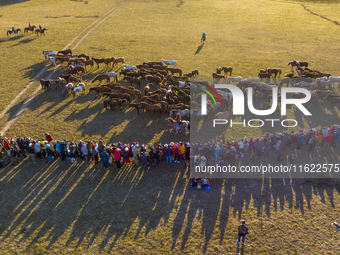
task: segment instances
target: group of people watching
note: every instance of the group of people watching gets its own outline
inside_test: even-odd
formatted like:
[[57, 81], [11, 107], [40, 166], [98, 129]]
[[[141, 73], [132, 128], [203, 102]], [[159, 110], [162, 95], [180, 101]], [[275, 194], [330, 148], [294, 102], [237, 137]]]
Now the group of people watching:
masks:
[[215, 163], [228, 161], [230, 164], [234, 164], [235, 158], [257, 159], [264, 156], [274, 155], [278, 161], [283, 160], [282, 154], [285, 152], [291, 153], [297, 150], [298, 152], [305, 148], [309, 152], [319, 149], [326, 151], [330, 150], [331, 146], [338, 147], [338, 144], [340, 136], [340, 125], [333, 125], [330, 127], [325, 126], [321, 129], [313, 128], [309, 130], [302, 130], [287, 132], [267, 134], [262, 136], [261, 138], [247, 138], [247, 135], [242, 139], [229, 140], [227, 143], [216, 142], [201, 144], [200, 142], [192, 143], [192, 163], [199, 164], [202, 160], [205, 161], [210, 160], [215, 161]]
[[109, 168], [109, 164], [114, 164], [119, 168], [132, 162], [137, 166], [141, 163], [142, 167], [148, 171], [149, 166], [160, 166], [163, 161], [169, 164], [173, 162], [178, 163], [182, 162], [189, 163], [190, 159], [190, 145], [188, 142], [184, 143], [180, 142], [173, 142], [163, 145], [159, 143], [155, 145], [151, 144], [147, 146], [134, 142], [131, 144], [124, 144], [120, 142], [116, 143], [105, 143], [105, 141], [91, 141], [83, 142], [81, 139], [78, 144], [74, 141], [62, 140], [54, 140], [50, 133], [45, 133], [45, 137], [40, 139], [36, 139], [16, 137], [9, 139], [0, 137], [0, 150], [6, 151], [7, 156], [12, 158], [12, 162], [15, 166], [20, 157], [30, 156], [32, 163], [37, 163], [37, 160], [46, 160], [46, 163], [50, 163], [59, 158], [63, 161], [68, 159], [73, 162], [79, 159], [83, 160], [87, 162], [94, 161], [95, 163], [102, 162], [105, 169]]

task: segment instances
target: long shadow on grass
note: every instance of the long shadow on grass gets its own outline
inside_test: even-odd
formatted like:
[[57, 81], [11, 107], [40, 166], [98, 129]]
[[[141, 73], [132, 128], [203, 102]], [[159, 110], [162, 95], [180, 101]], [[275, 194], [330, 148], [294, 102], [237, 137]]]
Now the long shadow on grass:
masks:
[[16, 4], [28, 1], [31, 1], [29, 0], [4, 0], [0, 1], [0, 6], [3, 6]]
[[20, 46], [18, 45], [29, 43], [37, 39], [35, 36], [34, 38], [32, 38], [24, 39], [15, 44], [11, 46], [10, 47]]
[[[34, 251], [37, 244], [44, 240], [46, 249], [52, 248], [56, 241], [63, 242], [63, 237], [69, 236], [65, 244], [71, 247], [78, 247], [86, 242], [89, 248], [94, 244], [94, 240], [100, 241], [100, 249], [104, 251], [112, 251], [118, 241], [134, 238], [139, 241], [141, 235], [148, 237], [151, 231], [169, 224], [170, 214], [177, 213], [172, 228], [173, 250], [178, 244], [184, 250], [189, 237], [192, 233], [194, 221], [198, 220], [202, 223], [200, 231], [204, 234], [203, 254], [206, 252], [219, 218], [220, 241], [222, 244], [225, 237], [225, 230], [228, 226], [230, 208], [239, 214], [239, 218], [244, 217], [242, 210], [247, 210], [252, 196], [255, 208], [259, 208], [260, 214], [253, 219], [269, 218], [268, 209], [279, 197], [282, 211], [287, 200], [289, 208], [293, 197], [286, 198], [294, 190], [296, 194], [296, 208], [303, 206], [303, 194], [306, 198], [309, 210], [314, 210], [311, 206], [312, 194], [326, 204], [325, 193], [332, 206], [336, 206], [333, 201], [334, 189], [339, 193], [339, 180], [307, 180], [301, 179], [291, 180], [276, 179], [258, 180], [254, 179], [246, 180], [235, 179], [221, 180], [213, 179], [211, 191], [200, 191], [189, 188], [185, 166], [181, 164], [163, 165], [146, 172], [131, 165], [119, 170], [111, 165], [109, 170], [103, 169], [101, 164], [89, 164], [78, 159], [76, 163], [57, 161], [48, 166], [43, 160], [34, 165], [27, 158], [15, 167], [10, 165], [0, 170], [0, 182], [3, 193], [0, 202], [2, 209], [0, 213], [0, 233], [2, 240], [11, 239], [23, 244], [27, 252]], [[264, 210], [267, 215], [261, 215]]]

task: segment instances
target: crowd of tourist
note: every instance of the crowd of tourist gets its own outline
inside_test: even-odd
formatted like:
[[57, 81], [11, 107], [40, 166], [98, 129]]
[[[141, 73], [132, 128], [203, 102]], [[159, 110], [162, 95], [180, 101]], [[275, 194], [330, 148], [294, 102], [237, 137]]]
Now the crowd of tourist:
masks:
[[91, 141], [83, 142], [81, 139], [77, 144], [75, 141], [61, 140], [54, 140], [51, 134], [46, 133], [44, 138], [38, 139], [33, 139], [25, 137], [3, 138], [0, 137], [0, 146], [11, 159], [13, 164], [17, 163], [19, 159], [29, 156], [33, 164], [40, 160], [46, 160], [46, 163], [50, 163], [59, 158], [63, 161], [70, 160], [74, 163], [77, 159], [88, 162], [93, 161], [97, 164], [100, 160], [106, 170], [109, 166], [109, 164], [113, 164], [118, 168], [133, 162], [139, 167], [139, 163], [145, 170], [152, 166], [160, 166], [164, 161], [168, 164], [181, 162], [188, 163], [190, 159], [190, 145], [188, 142], [184, 143], [180, 142], [172, 142], [163, 145], [159, 143], [155, 145], [151, 144], [147, 146], [141, 145], [137, 142], [133, 142], [130, 144], [124, 144], [120, 142], [116, 143], [105, 143], [105, 141]]
[[330, 127], [324, 127], [318, 130], [314, 128], [307, 130], [302, 130], [287, 132], [267, 134], [259, 138], [249, 138], [246, 136], [242, 139], [230, 140], [226, 142], [211, 142], [203, 144], [199, 142], [193, 143], [191, 147], [189, 142], [171, 142], [168, 144], [160, 144], [140, 145], [137, 141], [130, 144], [119, 143], [105, 143], [105, 141], [91, 141], [83, 142], [81, 139], [77, 144], [75, 141], [61, 140], [54, 140], [50, 134], [46, 133], [44, 137], [40, 139], [33, 139], [25, 137], [4, 138], [0, 137], [0, 149], [10, 157], [13, 164], [16, 164], [20, 158], [30, 157], [33, 164], [42, 159], [49, 163], [59, 158], [63, 161], [70, 160], [74, 162], [77, 160], [82, 160], [87, 162], [94, 161], [95, 163], [102, 162], [105, 169], [110, 165], [114, 165], [119, 168], [132, 162], [137, 166], [141, 165], [145, 170], [152, 166], [159, 166], [163, 163], [169, 164], [182, 162], [187, 164], [191, 161], [194, 165], [203, 161], [210, 161], [221, 164], [233, 164], [236, 158], [257, 160], [261, 157], [265, 157], [274, 155], [277, 160], [283, 160], [283, 153], [287, 152], [290, 153], [304, 149], [310, 152], [318, 148], [326, 151], [330, 150], [330, 146], [338, 147], [340, 132], [340, 128], [337, 124]]
[[211, 142], [203, 144], [199, 142], [192, 143], [192, 154], [191, 161], [195, 164], [199, 164], [203, 161], [207, 161], [214, 162], [218, 164], [229, 164], [233, 165], [236, 158], [257, 160], [261, 157], [273, 156], [278, 161], [283, 160], [283, 153], [293, 156], [295, 151], [307, 150], [309, 152], [319, 149], [326, 151], [330, 150], [331, 146], [338, 147], [340, 132], [340, 125], [333, 125], [330, 127], [325, 126], [321, 129], [313, 128], [309, 130], [302, 130], [287, 132], [266, 134], [259, 138], [253, 138], [245, 136], [243, 139], [230, 140], [224, 143], [222, 141], [218, 142]]

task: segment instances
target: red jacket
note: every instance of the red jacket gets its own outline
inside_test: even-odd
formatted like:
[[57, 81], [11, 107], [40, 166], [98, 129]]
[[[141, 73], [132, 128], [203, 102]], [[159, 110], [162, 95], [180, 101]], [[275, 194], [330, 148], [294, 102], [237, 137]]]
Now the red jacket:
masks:
[[334, 135], [330, 134], [325, 138], [325, 142], [331, 144], [332, 142], [333, 136]]
[[49, 142], [53, 141], [53, 139], [51, 135], [50, 134], [46, 136], [45, 139]]

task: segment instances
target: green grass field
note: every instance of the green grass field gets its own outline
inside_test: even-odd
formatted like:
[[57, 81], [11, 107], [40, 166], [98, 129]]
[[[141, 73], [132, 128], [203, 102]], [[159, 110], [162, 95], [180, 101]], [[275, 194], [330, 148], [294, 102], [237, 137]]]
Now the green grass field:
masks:
[[[340, 248], [330, 223], [338, 219], [339, 184], [336, 180], [321, 182], [265, 180], [213, 180], [212, 190], [207, 192], [188, 189], [189, 171], [183, 166], [168, 166], [145, 172], [138, 168], [104, 170], [97, 165], [78, 162], [73, 165], [58, 161], [51, 165], [39, 164], [33, 166], [26, 160], [15, 166], [9, 166], [0, 170], [0, 189], [5, 190], [1, 195], [0, 254], [133, 254], [178, 254], [183, 253], [236, 254], [237, 227], [241, 218], [246, 218], [251, 232], [241, 253], [246, 254], [338, 254]], [[233, 66], [233, 76], [252, 77], [261, 69], [269, 67], [283, 68], [283, 73], [291, 72], [287, 65], [292, 60], [308, 61], [311, 68], [338, 76], [339, 35], [339, 5], [334, 3], [257, 0], [226, 1], [188, 0], [183, 1], [141, 0], [119, 1], [91, 0], [87, 2], [63, 0], [16, 1], [2, 0], [0, 4], [0, 19], [2, 25], [0, 75], [0, 113], [15, 98], [47, 63], [43, 59], [42, 50], [62, 50], [66, 45], [77, 53], [85, 53], [96, 58], [109, 57], [125, 57], [127, 64], [135, 65], [145, 61], [176, 60], [185, 73], [198, 68], [201, 77], [209, 77], [220, 66]], [[164, 115], [160, 118], [143, 114], [138, 117], [135, 109], [103, 111], [102, 99], [94, 100], [94, 94], [87, 93], [82, 97], [62, 99], [60, 90], [46, 92], [39, 90], [38, 94], [6, 132], [5, 136], [27, 136], [39, 138], [48, 131], [57, 139], [96, 140], [149, 143], [157, 141], [188, 140], [190, 136], [182, 134], [175, 137], [167, 129]], [[312, 118], [303, 118], [291, 108], [286, 116], [300, 119], [300, 129], [337, 123], [339, 116], [338, 106], [333, 111], [327, 103], [309, 103], [318, 114]], [[50, 68], [29, 87], [0, 120], [1, 129], [13, 118], [29, 96], [40, 86], [39, 79], [47, 77], [54, 67]], [[23, 29], [29, 23], [47, 28], [46, 36], [37, 37], [33, 34], [21, 34], [15, 37], [7, 37], [5, 32], [13, 26]], [[93, 67], [83, 78], [87, 88], [92, 86], [90, 82], [96, 74], [118, 69]], [[243, 137], [244, 131], [228, 129], [225, 135], [226, 139]], [[246, 130], [248, 136], [258, 137], [269, 129]], [[208, 39], [202, 48], [199, 41], [204, 30]], [[53, 74], [52, 79], [67, 71], [63, 66]], [[335, 163], [339, 160], [338, 152], [332, 151]], [[329, 19], [311, 14], [301, 4], [313, 12]], [[114, 13], [103, 20], [110, 9]], [[339, 93], [337, 86], [333, 85], [334, 92]]]

